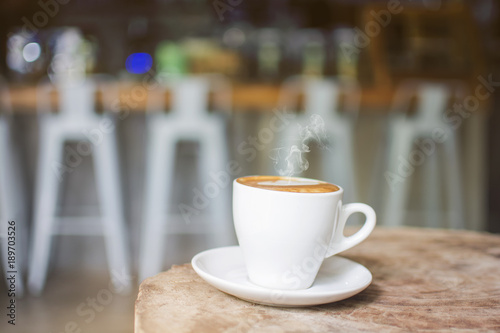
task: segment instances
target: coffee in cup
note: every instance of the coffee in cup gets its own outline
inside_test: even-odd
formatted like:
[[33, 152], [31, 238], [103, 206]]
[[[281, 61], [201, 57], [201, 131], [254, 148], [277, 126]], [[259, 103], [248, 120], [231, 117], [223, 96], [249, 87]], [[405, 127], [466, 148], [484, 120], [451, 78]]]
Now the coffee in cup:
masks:
[[279, 176], [251, 176], [239, 178], [236, 181], [241, 184], [253, 187], [270, 190], [278, 191], [302, 193], [325, 193], [338, 191], [339, 187], [330, 183], [300, 178], [285, 177]]

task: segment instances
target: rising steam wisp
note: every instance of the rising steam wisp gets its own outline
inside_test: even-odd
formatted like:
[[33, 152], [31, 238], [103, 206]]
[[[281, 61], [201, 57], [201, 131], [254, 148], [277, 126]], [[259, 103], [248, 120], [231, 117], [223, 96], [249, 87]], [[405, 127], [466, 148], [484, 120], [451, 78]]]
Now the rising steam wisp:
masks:
[[315, 142], [320, 148], [327, 148], [327, 136], [324, 121], [321, 116], [315, 114], [310, 117], [310, 122], [304, 127], [299, 125], [299, 138], [298, 143], [293, 145], [290, 147], [282, 147], [274, 149], [271, 152], [270, 158], [274, 161], [275, 168], [280, 176], [290, 177], [296, 174], [299, 174], [305, 171], [309, 168], [309, 163], [303, 154], [310, 152], [310, 148], [309, 145], [311, 141]]

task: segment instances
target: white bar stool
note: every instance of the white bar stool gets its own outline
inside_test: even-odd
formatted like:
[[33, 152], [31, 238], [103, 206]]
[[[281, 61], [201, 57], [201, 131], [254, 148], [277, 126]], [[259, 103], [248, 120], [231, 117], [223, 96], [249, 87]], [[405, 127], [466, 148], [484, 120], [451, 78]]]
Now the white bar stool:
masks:
[[[23, 276], [24, 276], [27, 245], [26, 202], [24, 199], [24, 193], [20, 162], [15, 153], [15, 149], [11, 130], [12, 124], [12, 113], [8, 88], [0, 78], [0, 103], [2, 107], [0, 111], [0, 223], [1, 227], [0, 232], [2, 264], [3, 270], [5, 274], [5, 280], [9, 281], [7, 278], [14, 274], [15, 280], [12, 284], [15, 286], [15, 297], [21, 297], [24, 292]], [[7, 287], [9, 294], [11, 282], [7, 282]], [[13, 253], [9, 253], [13, 249]]]
[[[171, 78], [164, 79], [157, 91], [162, 94], [151, 94], [148, 100], [147, 129], [148, 133], [147, 147], [143, 229], [141, 244], [139, 275], [140, 281], [161, 271], [162, 267], [165, 233], [172, 233], [166, 225], [168, 221], [180, 217], [175, 214], [167, 215], [172, 201], [172, 190], [177, 143], [186, 140], [198, 142], [200, 146], [199, 176], [202, 181], [201, 192], [210, 184], [218, 186], [218, 191], [212, 195], [207, 195], [209, 202], [205, 210], [213, 216], [209, 224], [212, 241], [218, 246], [225, 244], [232, 240], [232, 231], [229, 194], [232, 183], [226, 169], [229, 158], [228, 153], [225, 120], [219, 115], [208, 112], [209, 93], [213, 92], [217, 99], [214, 104], [218, 105], [220, 110], [231, 110], [231, 93], [229, 84], [219, 76], [195, 76], [197, 77]], [[162, 103], [164, 94], [170, 90], [172, 94], [172, 110], [167, 114]], [[218, 173], [228, 175], [226, 179], [217, 184], [210, 176]], [[191, 212], [189, 210], [183, 212], [189, 217]], [[204, 214], [203, 208], [196, 214]]]
[[[357, 191], [354, 155], [354, 126], [360, 103], [360, 95], [357, 83], [353, 81], [349, 81], [298, 76], [286, 80], [282, 88], [279, 105], [297, 112], [300, 94], [304, 96], [304, 112], [298, 113], [291, 125], [281, 135], [277, 145], [289, 148], [295, 143], [299, 135], [297, 125], [304, 127], [309, 123], [311, 115], [317, 114], [324, 120], [327, 137], [328, 150], [321, 151], [322, 179], [341, 185], [346, 190], [345, 194], [347, 201], [355, 201], [357, 197]], [[343, 96], [343, 106], [341, 110], [341, 96]]]
[[[415, 170], [422, 165], [423, 171], [423, 193], [424, 203], [427, 209], [426, 227], [443, 227], [438, 221], [436, 210], [439, 206], [440, 196], [440, 181], [437, 157], [442, 157], [443, 174], [446, 184], [445, 190], [448, 202], [449, 218], [449, 228], [465, 228], [464, 220], [461, 163], [459, 154], [457, 134], [449, 122], [443, 121], [444, 114], [450, 100], [464, 97], [464, 86], [458, 82], [433, 82], [417, 80], [408, 80], [400, 85], [395, 95], [393, 109], [394, 113], [388, 125], [386, 168], [383, 172], [383, 179], [388, 188], [387, 195], [380, 195], [380, 190], [375, 190], [377, 196], [383, 198], [383, 214], [382, 223], [389, 226], [404, 225], [408, 200], [411, 178]], [[411, 116], [406, 114], [410, 109], [412, 100], [415, 100], [415, 114]], [[444, 148], [443, 154], [437, 154], [437, 148]], [[375, 189], [384, 189], [379, 185], [374, 185]]]
[[[131, 287], [130, 282], [116, 281], [115, 274], [130, 274], [130, 269], [126, 230], [120, 187], [118, 150], [114, 118], [108, 114], [98, 115], [95, 111], [95, 94], [101, 91], [105, 108], [118, 99], [118, 92], [109, 84], [103, 84], [102, 76], [72, 81], [68, 80], [57, 81], [56, 86], [45, 84], [39, 85], [37, 101], [40, 114], [40, 130], [39, 157], [35, 192], [34, 223], [33, 240], [29, 270], [28, 285], [30, 292], [36, 295], [41, 293], [45, 283], [53, 235], [104, 235], [111, 278], [117, 290], [126, 291]], [[75, 154], [83, 157], [92, 153], [93, 157], [101, 217], [57, 217], [57, 205], [60, 183], [65, 175], [71, 173], [79, 164]], [[51, 114], [50, 93], [55, 90], [59, 95], [59, 114]], [[63, 149], [66, 141], [78, 141], [76, 152], [65, 156]]]

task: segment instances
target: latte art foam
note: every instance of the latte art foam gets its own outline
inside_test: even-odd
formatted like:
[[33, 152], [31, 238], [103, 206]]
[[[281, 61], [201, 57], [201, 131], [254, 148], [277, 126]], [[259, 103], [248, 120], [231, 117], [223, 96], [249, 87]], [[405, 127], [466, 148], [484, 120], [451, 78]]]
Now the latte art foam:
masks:
[[258, 185], [277, 186], [293, 186], [298, 185], [302, 186], [307, 185], [315, 185], [320, 184], [320, 182], [314, 181], [304, 180], [299, 181], [292, 179], [288, 180], [284, 180], [268, 181], [259, 182]]
[[302, 193], [325, 193], [338, 191], [340, 189], [335, 185], [325, 182], [307, 179], [292, 177], [270, 176], [250, 176], [248, 177], [242, 177], [237, 179], [238, 183], [252, 187], [269, 190]]

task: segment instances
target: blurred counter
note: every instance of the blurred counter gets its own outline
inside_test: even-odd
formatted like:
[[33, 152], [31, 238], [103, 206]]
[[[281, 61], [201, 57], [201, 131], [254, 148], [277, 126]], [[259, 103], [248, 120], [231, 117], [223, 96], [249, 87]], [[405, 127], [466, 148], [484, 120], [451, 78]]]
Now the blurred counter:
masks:
[[[263, 83], [233, 83], [232, 88], [232, 110], [236, 112], [270, 112], [277, 107], [279, 107], [279, 98], [281, 86], [279, 84]], [[120, 92], [120, 101], [113, 102], [114, 108], [111, 109], [116, 112], [123, 111], [140, 112], [145, 112], [148, 95], [154, 92], [154, 88], [148, 86], [142, 82], [125, 81], [112, 84], [114, 89], [118, 88]], [[388, 86], [362, 88], [361, 93], [361, 99], [360, 112], [367, 114], [385, 114], [390, 112], [394, 97], [395, 89]], [[18, 85], [11, 85], [10, 90], [12, 106], [15, 112], [24, 113], [32, 113], [36, 111], [36, 96], [37, 94], [35, 86]], [[490, 109], [490, 100], [481, 101], [480, 112], [484, 112]], [[57, 94], [52, 95], [52, 103], [55, 109], [57, 105]], [[170, 102], [168, 93], [165, 97], [166, 106]], [[101, 100], [101, 96], [97, 96], [98, 103]]]
[[[235, 83], [232, 87], [232, 94], [233, 110], [237, 112], [243, 112], [247, 111], [256, 112], [270, 112], [278, 106], [279, 97], [281, 86], [276, 84], [262, 83]], [[147, 95], [155, 89], [148, 89], [140, 82], [121, 82], [116, 84], [120, 92], [120, 100], [113, 104], [126, 107], [133, 112], [142, 112], [146, 111]], [[395, 90], [391, 89], [385, 88], [367, 88], [362, 90], [361, 108], [363, 112], [381, 113], [385, 113], [389, 112]], [[36, 112], [37, 103], [36, 98], [37, 92], [35, 86], [13, 85], [10, 88], [12, 106], [15, 112], [28, 113]], [[52, 96], [54, 106], [57, 106], [57, 95]], [[170, 96], [166, 95], [166, 103], [168, 104]]]

